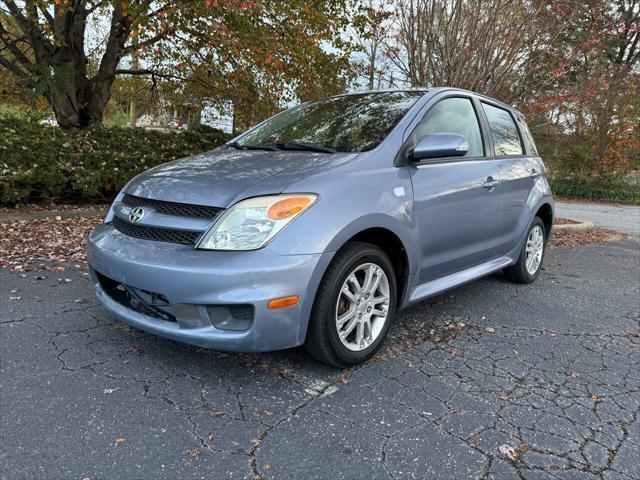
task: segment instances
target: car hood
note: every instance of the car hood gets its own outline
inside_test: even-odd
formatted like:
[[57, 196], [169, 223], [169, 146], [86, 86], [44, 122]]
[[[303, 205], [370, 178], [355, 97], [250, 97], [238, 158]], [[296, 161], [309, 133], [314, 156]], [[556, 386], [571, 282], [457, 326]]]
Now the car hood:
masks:
[[301, 151], [248, 151], [217, 149], [207, 152], [164, 164], [144, 172], [133, 179], [125, 188], [126, 193], [142, 197], [168, 201], [222, 207], [228, 207], [241, 198], [263, 194], [279, 193], [285, 190], [289, 184], [313, 174], [322, 169], [343, 164], [353, 158], [357, 154], [329, 154]]

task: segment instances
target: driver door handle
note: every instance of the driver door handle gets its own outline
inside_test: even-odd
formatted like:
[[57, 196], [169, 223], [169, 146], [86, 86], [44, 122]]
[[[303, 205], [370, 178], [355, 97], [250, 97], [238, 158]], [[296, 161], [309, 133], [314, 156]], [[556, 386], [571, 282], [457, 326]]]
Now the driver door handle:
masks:
[[483, 184], [483, 187], [491, 190], [495, 188], [498, 184], [499, 183], [497, 179], [496, 181], [492, 176], [489, 176]]

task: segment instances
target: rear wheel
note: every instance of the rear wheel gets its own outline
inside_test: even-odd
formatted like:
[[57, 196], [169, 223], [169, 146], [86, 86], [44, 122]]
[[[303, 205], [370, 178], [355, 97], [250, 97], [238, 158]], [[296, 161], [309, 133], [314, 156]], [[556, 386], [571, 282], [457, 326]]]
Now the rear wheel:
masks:
[[311, 315], [305, 347], [314, 357], [323, 362], [338, 367], [347, 367], [362, 363], [372, 357], [382, 344], [389, 330], [396, 307], [396, 283], [392, 265], [386, 254], [379, 248], [371, 244], [360, 242], [351, 242], [338, 252], [325, 273], [318, 290]]
[[544, 256], [546, 241], [545, 243], [546, 233], [544, 223], [539, 217], [535, 217], [528, 229], [526, 238], [517, 263], [504, 269], [505, 276], [510, 280], [517, 283], [531, 283], [536, 279], [540, 272]]

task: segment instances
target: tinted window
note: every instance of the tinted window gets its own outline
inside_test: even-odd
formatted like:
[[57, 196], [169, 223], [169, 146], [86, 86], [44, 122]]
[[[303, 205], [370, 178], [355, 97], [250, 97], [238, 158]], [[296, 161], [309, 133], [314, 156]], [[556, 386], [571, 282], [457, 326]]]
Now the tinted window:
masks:
[[538, 155], [538, 151], [532, 136], [523, 116], [521, 114], [517, 116], [517, 120], [523, 137], [528, 150], [529, 154], [534, 155]]
[[470, 157], [483, 156], [484, 152], [481, 134], [476, 114], [470, 99], [462, 98], [449, 98], [441, 101], [431, 108], [413, 133], [413, 143], [416, 144], [427, 134], [432, 133], [456, 133], [464, 135], [469, 145], [469, 150], [465, 156]]
[[489, 124], [493, 141], [496, 156], [519, 155], [523, 154], [523, 150], [520, 137], [516, 126], [512, 117], [508, 111], [483, 103], [483, 108], [486, 114]]
[[382, 142], [410, 108], [424, 93], [418, 92], [382, 92], [376, 93], [359, 94], [334, 97], [303, 104], [288, 110], [258, 126], [239, 139], [239, 145], [274, 145], [280, 143], [309, 143], [346, 152], [358, 152], [372, 149]]

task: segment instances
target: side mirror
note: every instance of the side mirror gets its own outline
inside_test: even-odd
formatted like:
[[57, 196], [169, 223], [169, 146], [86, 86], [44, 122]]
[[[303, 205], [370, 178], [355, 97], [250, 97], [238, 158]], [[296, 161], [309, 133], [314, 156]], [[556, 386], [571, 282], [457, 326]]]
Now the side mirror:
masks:
[[411, 156], [413, 160], [418, 161], [423, 159], [464, 156], [469, 151], [469, 145], [464, 136], [456, 133], [430, 133], [423, 137], [414, 148]]

